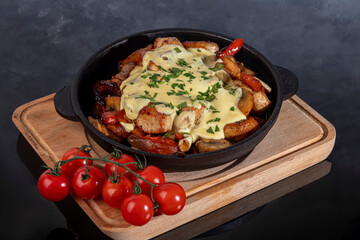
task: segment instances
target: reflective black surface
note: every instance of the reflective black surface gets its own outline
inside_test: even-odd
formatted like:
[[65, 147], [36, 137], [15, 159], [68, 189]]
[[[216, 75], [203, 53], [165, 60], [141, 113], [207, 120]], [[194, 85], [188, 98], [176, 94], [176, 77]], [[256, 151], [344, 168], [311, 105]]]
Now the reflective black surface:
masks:
[[330, 174], [319, 180], [270, 203], [254, 218], [240, 228], [208, 239], [304, 239], [359, 239], [360, 217], [360, 168], [359, 157], [360, 127], [358, 123], [360, 118], [360, 69], [358, 65], [360, 61], [360, 6], [357, 0], [311, 1], [267, 1], [263, 0], [249, 1], [173, 1], [89, 1], [1, 0], [0, 5], [0, 63], [1, 119], [0, 184], [1, 190], [0, 239], [43, 239], [56, 228], [67, 228], [65, 218], [54, 204], [43, 199], [37, 192], [36, 181], [16, 153], [17, 130], [11, 121], [11, 114], [17, 106], [57, 91], [63, 86], [70, 83], [85, 60], [97, 49], [125, 35], [154, 28], [180, 27], [195, 28], [218, 32], [234, 37], [240, 37], [261, 52], [276, 65], [286, 66], [296, 74], [300, 81], [298, 95], [333, 124], [338, 132], [334, 150], [328, 159], [334, 162]]

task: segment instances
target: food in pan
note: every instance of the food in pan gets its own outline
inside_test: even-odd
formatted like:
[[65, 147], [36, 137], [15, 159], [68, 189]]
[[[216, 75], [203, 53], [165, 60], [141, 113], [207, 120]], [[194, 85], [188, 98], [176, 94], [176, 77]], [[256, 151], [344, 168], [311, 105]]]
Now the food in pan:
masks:
[[271, 88], [256, 76], [255, 72], [242, 63], [236, 61], [233, 55], [241, 48], [243, 41], [239, 38], [221, 52], [217, 43], [201, 41], [190, 41], [180, 42], [176, 37], [156, 38], [154, 43], [134, 52], [124, 60], [119, 62], [119, 72], [109, 80], [98, 81], [93, 87], [95, 99], [92, 115], [88, 119], [94, 127], [105, 135], [119, 142], [126, 141], [133, 147], [143, 151], [162, 154], [201, 153], [214, 151], [228, 147], [244, 139], [259, 129], [265, 121], [265, 116], [271, 104], [267, 94], [271, 92]]

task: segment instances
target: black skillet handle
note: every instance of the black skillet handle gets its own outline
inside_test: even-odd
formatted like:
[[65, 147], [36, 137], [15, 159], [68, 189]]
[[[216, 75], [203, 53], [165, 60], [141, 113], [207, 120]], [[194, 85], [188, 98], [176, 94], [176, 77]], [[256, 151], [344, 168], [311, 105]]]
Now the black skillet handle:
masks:
[[79, 121], [79, 120], [73, 109], [71, 101], [71, 86], [69, 85], [62, 88], [62, 89], [57, 92], [54, 98], [54, 102], [55, 108], [58, 114], [64, 118], [70, 120], [75, 121]]
[[299, 81], [295, 74], [291, 71], [286, 68], [279, 66], [275, 66], [277, 70], [280, 75], [281, 80], [280, 83], [282, 86], [283, 96], [283, 100], [286, 100], [293, 96], [297, 91], [298, 90], [299, 82]]

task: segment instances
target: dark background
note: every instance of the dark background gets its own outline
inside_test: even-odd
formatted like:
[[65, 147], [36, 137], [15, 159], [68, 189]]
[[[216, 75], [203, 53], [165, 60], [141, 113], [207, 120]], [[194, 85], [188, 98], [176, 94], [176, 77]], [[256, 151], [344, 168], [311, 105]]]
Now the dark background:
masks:
[[258, 216], [240, 228], [209, 239], [229, 238], [256, 239], [319, 239], [360, 239], [360, 205], [360, 126], [359, 121], [360, 111], [360, 5], [358, 0], [306, 1], [270, 1], [264, 0], [248, 1], [95, 1], [0, 0], [0, 76], [1, 116], [0, 187], [1, 191], [0, 228], [0, 239], [45, 239], [49, 232], [57, 228], [66, 228], [66, 221], [54, 204], [43, 199], [37, 191], [37, 182], [16, 154], [16, 142], [19, 133], [10, 118], [16, 107], [54, 92], [72, 81], [83, 62], [97, 49], [125, 35], [155, 28], [182, 27], [203, 29], [241, 38], [261, 52], [275, 64], [285, 66], [293, 71], [300, 80], [298, 95], [333, 124], [337, 131], [336, 145], [329, 159], [333, 164], [330, 174], [319, 180], [268, 204]]

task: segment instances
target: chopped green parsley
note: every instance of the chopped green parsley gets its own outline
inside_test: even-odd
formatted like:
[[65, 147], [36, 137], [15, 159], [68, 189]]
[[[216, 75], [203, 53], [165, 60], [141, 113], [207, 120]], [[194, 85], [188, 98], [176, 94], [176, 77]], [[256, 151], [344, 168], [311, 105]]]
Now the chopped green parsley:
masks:
[[207, 130], [208, 133], [215, 134], [212, 128], [213, 127], [209, 127]]
[[211, 70], [215, 72], [223, 69], [224, 65], [220, 63], [221, 64], [217, 64], [219, 65], [212, 68], [208, 68]]

